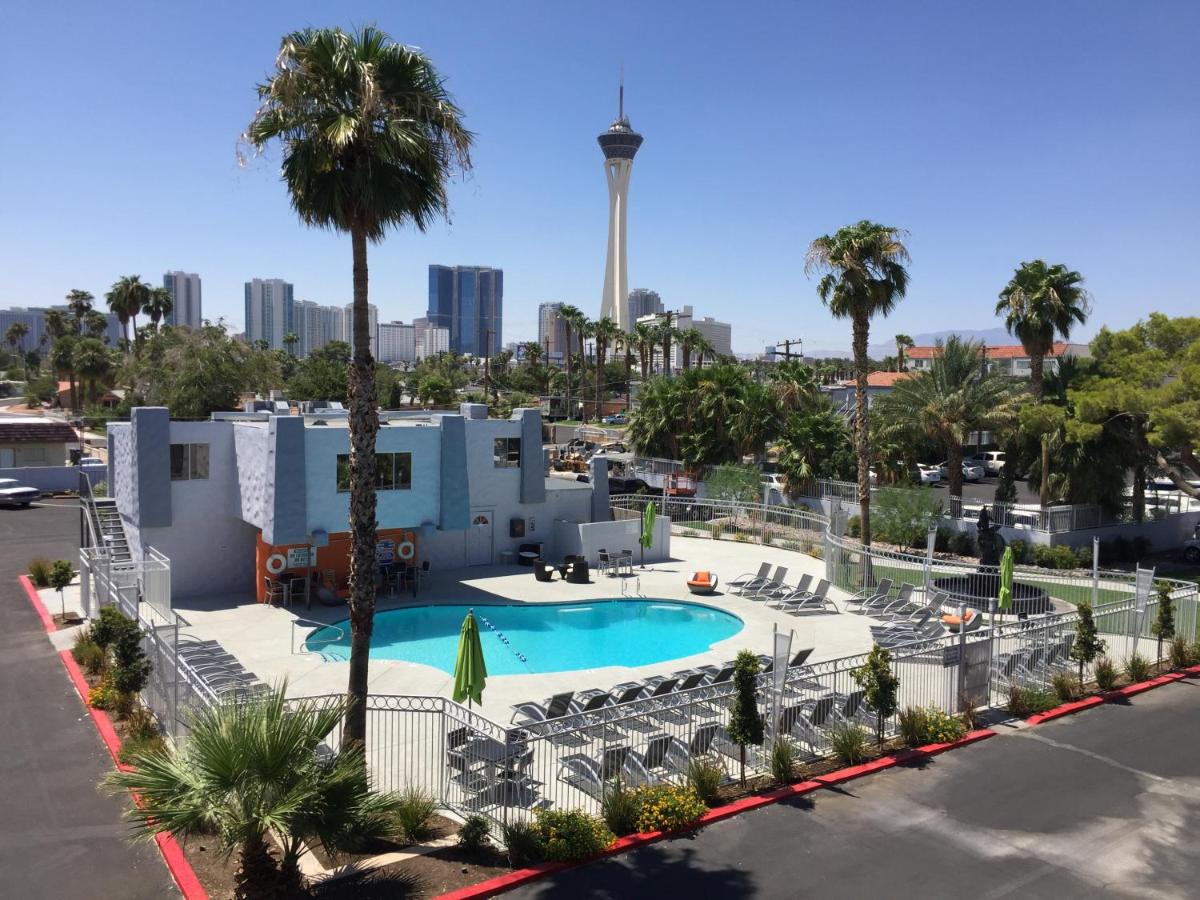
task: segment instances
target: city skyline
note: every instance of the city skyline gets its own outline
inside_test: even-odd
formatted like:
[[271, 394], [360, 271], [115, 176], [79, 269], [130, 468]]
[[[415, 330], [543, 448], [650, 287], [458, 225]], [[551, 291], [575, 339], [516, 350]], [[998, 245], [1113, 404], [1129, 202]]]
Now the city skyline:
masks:
[[[805, 11], [768, 4], [755, 16], [708, 8], [682, 23], [667, 5], [646, 4], [618, 22], [596, 11], [552, 8], [527, 17], [483, 10], [448, 29], [440, 6], [413, 3], [401, 18], [383, 4], [353, 4], [333, 17], [316, 4], [266, 4], [239, 15], [233, 28], [220, 10], [139, 8], [124, 14], [70, 2], [51, 10], [16, 9], [12, 27], [32, 32], [50, 26], [66, 40], [100, 40], [114, 52], [87, 61], [71, 58], [11, 98], [11, 114], [29, 125], [0, 148], [0, 166], [26, 175], [5, 183], [10, 214], [0, 225], [0, 306], [47, 306], [78, 286], [100, 296], [121, 274], [182, 268], [204, 277], [204, 315], [240, 326], [241, 285], [254, 272], [286, 272], [303, 299], [335, 306], [349, 301], [348, 242], [297, 222], [278, 177], [276, 157], [236, 164], [233, 146], [256, 106], [253, 88], [268, 72], [282, 33], [305, 24], [377, 23], [399, 40], [419, 46], [436, 62], [477, 137], [474, 173], [451, 184], [452, 220], [423, 235], [400, 229], [372, 251], [371, 298], [383, 321], [421, 316], [426, 265], [437, 260], [490, 260], [507, 274], [506, 339], [534, 338], [539, 303], [559, 299], [594, 315], [602, 277], [606, 190], [595, 170], [596, 124], [611, 117], [619, 64], [625, 60], [628, 114], [652, 140], [638, 156], [638, 178], [629, 234], [630, 284], [652, 287], [672, 309], [685, 304], [734, 326], [735, 351], [755, 352], [803, 327], [806, 348], [847, 348], [849, 327], [824, 313], [801, 263], [808, 241], [864, 216], [908, 229], [913, 257], [910, 295], [873, 334], [993, 326], [996, 294], [1022, 260], [1040, 256], [1082, 271], [1096, 303], [1084, 340], [1102, 323], [1123, 328], [1153, 309], [1181, 315], [1198, 305], [1194, 284], [1160, 260], [1192, 258], [1200, 249], [1189, 219], [1199, 191], [1189, 168], [1200, 147], [1200, 121], [1185, 39], [1200, 23], [1194, 4], [1029, 7], [1022, 17], [981, 9], [873, 8], [860, 64], [847, 70], [829, 36], [858, 26], [852, 10]], [[183, 109], [191, 136], [165, 153], [128, 124], [170, 120]], [[92, 137], [87, 158], [36, 138], [65, 114]], [[732, 80], [704, 61], [715, 51], [747, 60], [748, 80]], [[35, 65], [32, 47], [20, 46], [1, 63], [10, 77]], [[161, 228], [153, 214], [165, 196], [187, 213]], [[862, 99], [875, 97], [882, 84], [893, 98], [864, 117]], [[176, 73], [169, 83], [146, 82], [143, 66]], [[176, 60], [205, 53], [204, 69], [178, 68]], [[711, 135], [720, 141], [720, 165], [700, 146]], [[514, 52], [528, 63], [515, 69], [500, 62]], [[755, 124], [739, 137], [737, 120]]]

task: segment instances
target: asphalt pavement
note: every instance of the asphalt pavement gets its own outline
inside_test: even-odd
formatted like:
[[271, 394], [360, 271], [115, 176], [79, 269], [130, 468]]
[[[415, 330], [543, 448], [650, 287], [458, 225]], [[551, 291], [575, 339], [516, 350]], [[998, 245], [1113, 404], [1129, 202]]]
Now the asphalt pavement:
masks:
[[1196, 897], [1200, 880], [1200, 765], [1195, 750], [1200, 739], [1200, 681], [1190, 680], [1142, 694], [1125, 705], [1111, 704], [1033, 728], [1001, 727], [1001, 736], [932, 759], [919, 766], [898, 768], [711, 825], [693, 836], [667, 841], [559, 875], [504, 895], [519, 898], [751, 897], [756, 898], [993, 898]]
[[17, 579], [34, 557], [77, 559], [79, 512], [75, 505], [56, 500], [56, 505], [20, 510], [0, 509], [0, 897], [30, 900], [73, 898], [161, 898], [179, 895], [155, 845], [128, 843], [128, 826], [121, 817], [128, 800], [99, 793], [96, 785], [113, 764]]

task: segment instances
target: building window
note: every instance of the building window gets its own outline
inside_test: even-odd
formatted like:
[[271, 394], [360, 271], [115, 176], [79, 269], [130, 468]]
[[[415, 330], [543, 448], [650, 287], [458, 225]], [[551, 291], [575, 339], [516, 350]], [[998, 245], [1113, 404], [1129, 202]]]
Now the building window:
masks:
[[21, 464], [27, 466], [45, 466], [48, 462], [48, 457], [46, 447], [27, 447], [21, 449]]
[[[407, 490], [411, 488], [412, 463], [410, 452], [399, 452], [395, 453], [376, 453], [377, 468], [376, 490]], [[348, 454], [339, 454], [337, 458], [336, 480], [338, 493], [350, 492], [350, 467]]]
[[170, 474], [171, 480], [192, 480], [207, 479], [209, 475], [209, 444], [170, 444]]
[[521, 438], [497, 438], [494, 442], [494, 467], [501, 468], [519, 468], [521, 461]]

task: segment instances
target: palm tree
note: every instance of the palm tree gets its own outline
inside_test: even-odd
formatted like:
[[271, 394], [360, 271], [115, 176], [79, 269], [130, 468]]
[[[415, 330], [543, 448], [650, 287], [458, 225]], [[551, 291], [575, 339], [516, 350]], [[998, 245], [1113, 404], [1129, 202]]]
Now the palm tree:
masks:
[[565, 303], [559, 310], [559, 315], [564, 322], [565, 342], [566, 383], [565, 400], [565, 412], [567, 419], [573, 418], [574, 411], [571, 405], [571, 388], [573, 377], [572, 335], [577, 323], [585, 319], [584, 313], [575, 306]]
[[632, 333], [622, 330], [618, 330], [616, 343], [623, 352], [625, 367], [626, 399], [625, 411], [627, 416], [632, 410], [631, 396], [632, 388], [632, 376], [633, 352], [638, 343]]
[[583, 401], [586, 391], [586, 372], [587, 368], [586, 339], [593, 335], [595, 323], [587, 317], [585, 313], [580, 312], [574, 328], [579, 350], [579, 385], [581, 420], [585, 425], [587, 421], [587, 408]]
[[821, 395], [818, 382], [813, 369], [798, 360], [788, 360], [773, 366], [767, 377], [777, 403], [782, 411], [787, 414], [809, 410], [815, 406]]
[[108, 327], [108, 317], [103, 313], [93, 309], [87, 312], [83, 319], [82, 325], [83, 331], [87, 336], [101, 338], [106, 342], [108, 341], [106, 334]]
[[434, 64], [419, 51], [396, 43], [378, 29], [367, 27], [351, 34], [338, 29], [307, 29], [284, 36], [272, 78], [258, 88], [261, 105], [244, 138], [259, 151], [276, 138], [283, 144], [283, 176], [295, 210], [304, 224], [350, 233], [353, 262], [353, 350], [349, 393], [351, 569], [349, 607], [352, 637], [345, 738], [354, 744], [365, 741], [368, 661], [375, 603], [376, 501], [375, 439], [379, 425], [368, 313], [367, 242], [381, 241], [389, 229], [410, 223], [421, 231], [448, 212], [447, 186], [456, 168], [469, 169], [472, 136]]
[[527, 341], [522, 344], [522, 349], [526, 365], [530, 368], [536, 367], [541, 361], [544, 354], [543, 346], [538, 341]]
[[653, 349], [657, 342], [657, 326], [643, 322], [635, 325], [633, 333], [634, 343], [638, 349], [642, 383], [648, 381]]
[[149, 295], [141, 310], [150, 317], [154, 331], [158, 330], [160, 321], [169, 316], [174, 306], [174, 295], [164, 287], [150, 288]]
[[71, 355], [72, 395], [73, 403], [75, 399], [74, 379], [77, 374], [83, 385], [83, 406], [95, 400], [97, 383], [108, 378], [113, 368], [110, 353], [101, 340], [93, 337], [81, 337], [76, 341]]
[[930, 368], [896, 383], [891, 393], [877, 402], [876, 411], [881, 418], [889, 420], [903, 431], [913, 432], [936, 441], [946, 452], [950, 497], [961, 499], [963, 479], [962, 466], [963, 448], [975, 431], [995, 428], [1011, 411], [1012, 389], [1002, 377], [982, 371], [983, 348], [981, 344], [951, 336], [944, 342], [940, 341]]
[[[149, 285], [141, 281], [139, 274], [121, 277], [106, 294], [106, 300], [110, 309], [118, 318], [132, 348], [136, 333], [136, 317], [146, 304], [149, 298], [151, 289]], [[129, 332], [132, 323], [132, 336]]]
[[858, 462], [858, 482], [862, 544], [870, 545], [870, 489], [869, 476], [870, 454], [867, 398], [868, 348], [870, 321], [876, 314], [887, 316], [906, 292], [909, 276], [904, 264], [910, 259], [903, 241], [904, 232], [900, 229], [864, 220], [813, 240], [806, 254], [805, 273], [823, 272], [816, 291], [834, 317], [851, 319], [856, 386], [855, 439]]
[[905, 351], [914, 346], [914, 341], [909, 335], [901, 333], [895, 336], [895, 341], [897, 352], [897, 371], [902, 372], [906, 371], [906, 364]]
[[28, 365], [24, 351], [24, 340], [30, 331], [28, 325], [20, 322], [16, 322], [9, 326], [5, 335], [6, 340], [15, 352], [19, 352], [23, 365], [25, 376], [25, 380], [28, 380]]
[[[111, 772], [103, 783], [111, 793], [134, 791], [141, 801], [127, 812], [135, 827], [135, 839], [150, 841], [160, 831], [179, 837], [206, 835], [227, 854], [238, 853], [235, 897], [251, 900], [305, 895], [298, 863], [305, 842], [320, 842], [329, 854], [359, 848], [365, 840], [395, 836], [396, 797], [370, 791], [361, 745], [322, 756], [322, 743], [346, 712], [346, 702], [286, 701], [282, 686], [262, 700], [205, 707], [191, 725], [189, 740], [179, 748], [136, 754], [128, 770]], [[269, 850], [268, 834], [282, 845], [278, 865]]]
[[704, 361], [706, 357], [715, 359], [716, 353], [715, 348], [711, 341], [699, 331], [696, 331], [696, 336], [693, 340], [693, 349], [696, 354], [697, 360], [697, 367], [703, 369], [704, 365]]
[[67, 305], [76, 320], [76, 332], [83, 333], [83, 321], [87, 314], [92, 311], [93, 307], [94, 296], [89, 292], [79, 289], [73, 289], [66, 295]]
[[44, 328], [52, 343], [64, 337], [73, 332], [73, 323], [69, 322], [67, 315], [60, 310], [51, 309], [46, 312], [44, 318]]
[[284, 334], [282, 341], [289, 355], [295, 356], [295, 347], [299, 340], [298, 335], [293, 331], [289, 331]]
[[602, 416], [602, 394], [606, 388], [605, 381], [605, 366], [608, 350], [622, 339], [624, 333], [621, 328], [609, 317], [603, 317], [595, 322], [591, 330], [595, 341], [596, 363], [596, 418]]
[[1004, 316], [1007, 330], [1018, 338], [1029, 357], [1032, 389], [1035, 399], [1041, 403], [1044, 387], [1043, 371], [1045, 357], [1052, 349], [1057, 335], [1067, 340], [1074, 324], [1084, 324], [1090, 311], [1089, 296], [1082, 286], [1083, 276], [1061, 264], [1050, 265], [1040, 259], [1021, 264], [1000, 294], [995, 313]]
[[667, 312], [659, 326], [658, 337], [662, 347], [663, 367], [663, 373], [669, 376], [671, 372], [671, 353], [672, 341], [680, 335], [680, 331], [672, 323], [675, 313]]

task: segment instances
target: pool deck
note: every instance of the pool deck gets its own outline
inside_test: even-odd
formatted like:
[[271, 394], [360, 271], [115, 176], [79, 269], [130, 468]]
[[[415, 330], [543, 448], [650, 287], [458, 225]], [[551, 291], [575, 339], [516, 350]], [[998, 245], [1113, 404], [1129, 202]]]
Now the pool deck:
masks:
[[[865, 652], [870, 646], [869, 619], [857, 615], [835, 614], [788, 615], [723, 590], [723, 582], [756, 569], [762, 560], [787, 567], [790, 584], [803, 574], [824, 577], [824, 562], [798, 552], [744, 543], [672, 536], [673, 559], [637, 567], [635, 558], [634, 577], [615, 578], [594, 572], [588, 585], [537, 582], [530, 567], [492, 566], [433, 573], [423, 581], [419, 598], [380, 598], [378, 610], [448, 603], [486, 606], [490, 604], [570, 602], [622, 597], [622, 586], [628, 596], [699, 602], [731, 612], [743, 620], [744, 629], [705, 652], [638, 667], [613, 666], [543, 674], [489, 676], [480, 711], [499, 723], [508, 723], [512, 703], [543, 698], [559, 691], [609, 687], [617, 683], [692, 666], [727, 661], [743, 648], [769, 654], [775, 629], [795, 631], [793, 648], [814, 647], [811, 662]], [[280, 608], [227, 596], [176, 600], [175, 609], [190, 625], [187, 635], [217, 641], [264, 681], [275, 682], [287, 678], [290, 696], [318, 695], [345, 691], [349, 663], [323, 660], [317, 653], [297, 652], [311, 627], [295, 625], [298, 618], [326, 624], [346, 617], [346, 607]], [[399, 661], [371, 659], [370, 686], [372, 694], [450, 696], [453, 676], [430, 666]], [[698, 568], [716, 572], [722, 587], [713, 595], [693, 598], [684, 582]], [[845, 596], [835, 589], [829, 594], [838, 602]]]

